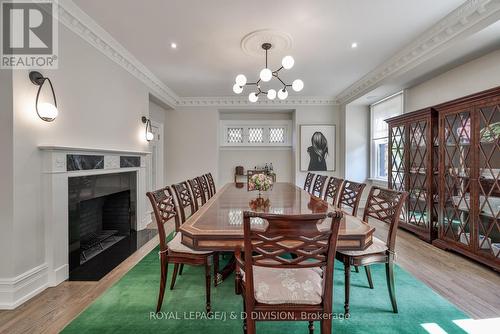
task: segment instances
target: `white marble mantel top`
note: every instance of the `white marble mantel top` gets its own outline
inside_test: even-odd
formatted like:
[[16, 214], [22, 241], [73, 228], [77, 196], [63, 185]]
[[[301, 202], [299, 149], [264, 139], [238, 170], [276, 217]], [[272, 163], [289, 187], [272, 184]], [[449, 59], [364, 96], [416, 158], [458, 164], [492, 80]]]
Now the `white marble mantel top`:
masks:
[[78, 152], [98, 152], [114, 154], [124, 154], [143, 155], [147, 155], [152, 153], [148, 151], [135, 151], [129, 150], [107, 149], [102, 148], [80, 147], [61, 146], [49, 145], [39, 145], [38, 148], [44, 151], [55, 151]]

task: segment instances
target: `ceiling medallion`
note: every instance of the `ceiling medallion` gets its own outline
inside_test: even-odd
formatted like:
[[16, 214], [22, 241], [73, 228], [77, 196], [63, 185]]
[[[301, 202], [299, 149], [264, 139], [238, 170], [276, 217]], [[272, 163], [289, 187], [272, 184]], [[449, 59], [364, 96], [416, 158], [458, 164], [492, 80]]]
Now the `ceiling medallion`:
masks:
[[[298, 92], [302, 90], [304, 86], [303, 80], [298, 79], [294, 80], [292, 84], [285, 83], [279, 76], [279, 72], [284, 69], [287, 70], [292, 68], [294, 64], [294, 60], [292, 56], [284, 56], [281, 63], [281, 67], [273, 71], [268, 68], [268, 50], [272, 48], [272, 43], [263, 43], [261, 46], [265, 53], [265, 67], [260, 71], [259, 78], [256, 82], [248, 83], [245, 75], [241, 74], [237, 75], [235, 80], [236, 82], [233, 86], [233, 93], [239, 94], [243, 92], [243, 86], [256, 86], [256, 91], [250, 93], [248, 97], [250, 102], [257, 102], [260, 94], [265, 94], [269, 100], [274, 100], [277, 95], [280, 100], [285, 100], [288, 96], [288, 92], [287, 87], [291, 87], [294, 91]], [[277, 79], [282, 86], [278, 91], [271, 89], [264, 91], [261, 89], [260, 82], [269, 82], [273, 77]]]

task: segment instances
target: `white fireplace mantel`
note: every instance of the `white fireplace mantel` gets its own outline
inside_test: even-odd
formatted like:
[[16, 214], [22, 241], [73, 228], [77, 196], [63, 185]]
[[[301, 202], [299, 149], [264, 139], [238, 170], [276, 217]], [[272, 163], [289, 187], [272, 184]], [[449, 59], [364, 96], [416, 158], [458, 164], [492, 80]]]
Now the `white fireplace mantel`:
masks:
[[[70, 177], [128, 172], [136, 172], [137, 182], [137, 222], [131, 227], [136, 230], [143, 230], [151, 221], [151, 216], [147, 209], [146, 192], [147, 186], [146, 164], [147, 156], [151, 152], [125, 150], [59, 146], [49, 145], [38, 146], [42, 153], [42, 191], [46, 247], [46, 260], [48, 271], [48, 286], [55, 286], [69, 278], [68, 253], [68, 227], [69, 223], [68, 212], [68, 181]], [[99, 155], [104, 157], [104, 163], [102, 168], [94, 169], [67, 171], [67, 154], [82, 155]], [[140, 165], [136, 167], [120, 167], [120, 156], [131, 156], [140, 157]]]

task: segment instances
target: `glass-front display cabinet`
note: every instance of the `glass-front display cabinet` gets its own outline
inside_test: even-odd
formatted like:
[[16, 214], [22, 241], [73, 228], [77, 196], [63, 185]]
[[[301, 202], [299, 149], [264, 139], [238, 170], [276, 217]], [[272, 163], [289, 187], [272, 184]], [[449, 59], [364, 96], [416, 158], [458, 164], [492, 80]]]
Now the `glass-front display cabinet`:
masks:
[[500, 183], [499, 179], [500, 165], [500, 87], [460, 99], [435, 107], [439, 114], [439, 192], [440, 196], [439, 225], [439, 235], [434, 244], [442, 248], [456, 251], [494, 268], [500, 271]]
[[409, 195], [402, 211], [399, 227], [414, 233], [427, 242], [431, 242], [437, 235], [438, 202], [437, 165], [438, 130], [437, 113], [432, 107], [422, 110], [401, 115], [386, 120], [389, 126], [389, 155], [388, 159], [389, 171], [388, 184], [391, 189], [407, 191]]

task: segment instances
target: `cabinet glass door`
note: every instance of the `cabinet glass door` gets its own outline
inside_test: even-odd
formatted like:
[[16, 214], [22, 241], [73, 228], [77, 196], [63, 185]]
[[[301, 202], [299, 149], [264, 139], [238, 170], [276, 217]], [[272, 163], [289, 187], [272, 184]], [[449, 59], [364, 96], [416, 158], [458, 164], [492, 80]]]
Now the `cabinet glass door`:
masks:
[[425, 119], [409, 124], [408, 128], [409, 134], [409, 152], [408, 162], [409, 166], [408, 181], [409, 185], [408, 212], [408, 219], [407, 223], [417, 226], [421, 228], [428, 229], [431, 218], [428, 211], [428, 168], [432, 168], [428, 164], [428, 155], [429, 145], [427, 137], [427, 130], [428, 123]]
[[460, 243], [463, 246], [469, 248], [473, 245], [472, 239], [474, 232], [472, 228], [471, 203], [471, 171], [473, 154], [471, 151], [471, 112], [461, 112], [444, 116], [443, 123], [444, 138], [442, 150], [443, 154], [442, 158], [444, 163], [444, 183], [443, 200], [444, 202], [441, 237]]
[[478, 251], [486, 255], [500, 259], [500, 227], [499, 223], [500, 203], [500, 184], [499, 180], [500, 164], [500, 105], [494, 105], [479, 109], [478, 115], [479, 119], [480, 129], [478, 146], [479, 156], [479, 176], [478, 180], [479, 200], [479, 210], [477, 219], [478, 223], [476, 242]]
[[[398, 191], [406, 191], [405, 160], [405, 128], [404, 124], [399, 126], [395, 126], [390, 128], [391, 159], [391, 166], [389, 166], [389, 173], [391, 188]], [[407, 208], [406, 206], [402, 208], [401, 218], [403, 221], [407, 221]]]

